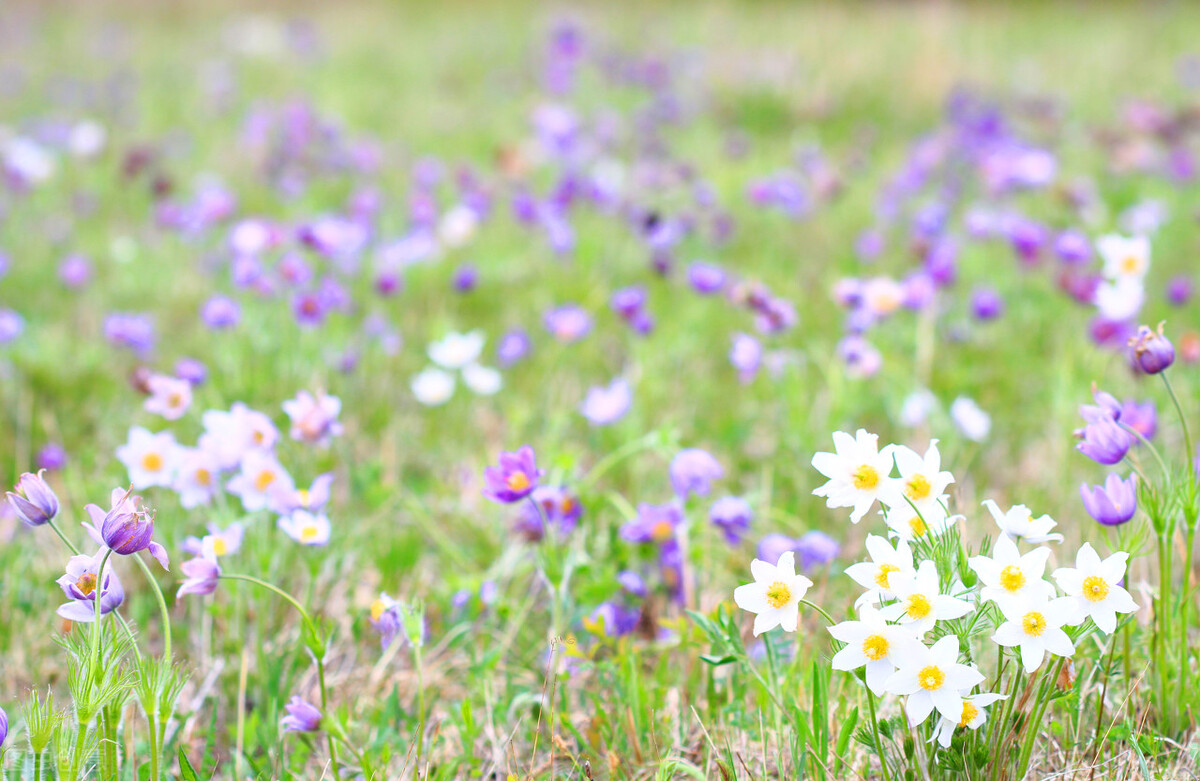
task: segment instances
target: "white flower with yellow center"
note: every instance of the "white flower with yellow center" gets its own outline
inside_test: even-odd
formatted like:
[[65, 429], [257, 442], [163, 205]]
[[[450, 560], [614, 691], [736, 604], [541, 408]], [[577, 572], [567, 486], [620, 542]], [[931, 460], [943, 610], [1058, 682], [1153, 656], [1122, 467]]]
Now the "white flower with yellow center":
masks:
[[939, 537], [964, 518], [960, 515], [949, 515], [946, 504], [949, 496], [943, 495], [920, 511], [910, 505], [898, 506], [887, 513], [886, 522], [892, 534], [902, 540], [911, 542], [916, 540]]
[[1035, 519], [1029, 508], [1024, 505], [1014, 505], [1007, 511], [1001, 511], [995, 501], [989, 499], [982, 503], [990, 512], [1003, 533], [1013, 539], [1022, 539], [1031, 544], [1041, 544], [1047, 542], [1062, 542], [1063, 534], [1051, 532], [1057, 523], [1048, 515], [1043, 515]]
[[1114, 553], [1102, 561], [1089, 543], [1084, 543], [1077, 553], [1075, 568], [1061, 568], [1054, 571], [1052, 576], [1062, 590], [1073, 603], [1075, 614], [1068, 623], [1075, 626], [1090, 617], [1099, 629], [1110, 635], [1116, 627], [1116, 614], [1136, 612], [1137, 605], [1128, 591], [1119, 585], [1126, 571], [1128, 554], [1123, 552]]
[[891, 586], [892, 579], [897, 576], [912, 576], [915, 572], [911, 550], [905, 539], [898, 540], [894, 549], [885, 538], [878, 535], [867, 535], [865, 546], [871, 560], [854, 564], [848, 567], [845, 572], [857, 583], [868, 590], [862, 599], [870, 603], [894, 598]]
[[461, 369], [476, 362], [481, 353], [487, 337], [482, 330], [474, 330], [467, 333], [450, 332], [441, 339], [430, 343], [427, 351], [430, 358], [437, 365], [445, 369]]
[[882, 696], [885, 692], [883, 686], [888, 677], [897, 669], [899, 662], [923, 647], [906, 628], [886, 622], [877, 610], [869, 606], [865, 606], [859, 610], [859, 621], [846, 621], [830, 627], [828, 631], [837, 640], [846, 644], [832, 659], [832, 666], [834, 670], [849, 671], [864, 667], [867, 685], [876, 696]]
[[1097, 249], [1103, 260], [1103, 273], [1106, 278], [1113, 280], [1133, 279], [1141, 281], [1148, 271], [1150, 263], [1150, 247], [1149, 240], [1143, 236], [1129, 238], [1114, 234], [1110, 234], [1099, 238], [1096, 243]]
[[923, 637], [937, 621], [959, 618], [975, 608], [970, 602], [940, 593], [939, 576], [934, 562], [926, 560], [920, 564], [914, 575], [893, 577], [891, 582], [897, 601], [883, 608], [880, 613], [885, 619], [898, 622], [919, 637]]
[[929, 742], [937, 741], [942, 748], [949, 748], [954, 732], [957, 728], [965, 728], [975, 730], [986, 723], [987, 717], [986, 707], [998, 701], [1006, 699], [1006, 695], [991, 693], [982, 693], [964, 697], [961, 716], [956, 720], [943, 717], [935, 728], [933, 735]]
[[136, 426], [129, 430], [127, 442], [116, 449], [116, 457], [126, 466], [133, 489], [140, 490], [154, 486], [169, 486], [173, 481], [180, 457], [180, 449], [172, 433], [168, 431], [153, 433], [142, 427]]
[[325, 545], [329, 541], [331, 534], [331, 526], [327, 517], [322, 513], [314, 514], [304, 510], [295, 510], [291, 514], [278, 518], [278, 527], [294, 540], [304, 545], [315, 546]]
[[940, 639], [930, 648], [920, 645], [902, 659], [898, 670], [885, 681], [884, 687], [887, 692], [906, 697], [905, 709], [911, 726], [922, 724], [935, 708], [943, 718], [959, 720], [963, 714], [964, 693], [983, 681], [985, 677], [974, 667], [958, 663], [959, 643], [957, 636], [949, 635]]
[[1017, 546], [1007, 535], [1001, 535], [997, 540], [991, 556], [976, 556], [969, 559], [969, 565], [978, 575], [983, 587], [980, 592], [980, 599], [994, 601], [1003, 610], [1008, 606], [1033, 598], [1052, 599], [1055, 594], [1053, 586], [1043, 577], [1050, 550], [1042, 546], [1022, 555]]
[[931, 441], [924, 456], [905, 446], [895, 446], [893, 452], [899, 478], [890, 482], [880, 497], [882, 503], [892, 510], [903, 509], [911, 511], [914, 506], [923, 515], [941, 501], [948, 485], [955, 481], [951, 472], [941, 470], [941, 460], [936, 439]]
[[998, 627], [992, 638], [998, 645], [1019, 648], [1023, 666], [1027, 673], [1032, 673], [1040, 667], [1047, 653], [1069, 658], [1075, 651], [1074, 645], [1062, 628], [1073, 617], [1075, 609], [1071, 598], [1047, 599], [1043, 597], [1029, 599], [1001, 608], [1007, 620]]
[[893, 467], [892, 445], [885, 446], [881, 451], [878, 447], [878, 436], [860, 428], [854, 437], [844, 432], [833, 432], [835, 453], [819, 452], [814, 455], [811, 464], [829, 480], [813, 491], [814, 495], [825, 497], [829, 508], [852, 507], [850, 519], [854, 523], [858, 523], [887, 487]]
[[796, 631], [798, 625], [799, 603], [813, 583], [808, 578], [795, 572], [794, 552], [788, 551], [780, 556], [777, 566], [758, 559], [752, 560], [751, 569], [755, 582], [737, 587], [734, 591], [734, 600], [739, 608], [756, 614], [753, 629], [755, 637], [777, 626], [781, 626], [786, 631]]

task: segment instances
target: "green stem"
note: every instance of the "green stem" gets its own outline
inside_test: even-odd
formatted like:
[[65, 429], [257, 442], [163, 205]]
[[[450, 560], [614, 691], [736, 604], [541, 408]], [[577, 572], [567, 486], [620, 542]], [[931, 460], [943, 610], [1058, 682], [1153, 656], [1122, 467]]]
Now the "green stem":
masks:
[[1195, 455], [1188, 425], [1180, 403], [1166, 372], [1160, 372], [1160, 374], [1174, 405], [1181, 424], [1185, 439], [1186, 451], [1185, 463], [1190, 464]]
[[656, 447], [661, 443], [662, 437], [659, 431], [654, 431], [642, 437], [627, 443], [600, 460], [587, 472], [579, 483], [579, 489], [582, 494], [588, 489], [605, 473], [623, 460], [643, 450], [652, 449]]
[[134, 555], [133, 557], [151, 585], [158, 603], [163, 624], [164, 646], [163, 658], [169, 662], [172, 658], [172, 635], [169, 611], [164, 596], [158, 583], [151, 570], [140, 555]]
[[875, 704], [875, 695], [868, 687], [867, 691], [869, 711], [874, 742], [881, 765], [881, 770], [883, 781], [891, 781], [890, 773], [888, 766], [887, 756], [883, 746], [878, 728], [878, 723]]
[[80, 550], [64, 535], [52, 518], [47, 523], [66, 546], [71, 550], [74, 555], [80, 555]]
[[798, 603], [811, 608], [820, 614], [831, 626], [837, 623], [830, 615], [829, 613], [819, 606], [805, 599], [801, 599]]
[[1049, 674], [1040, 681], [1030, 713], [1031, 717], [1026, 725], [1027, 734], [1019, 756], [1019, 761], [1016, 778], [1024, 778], [1031, 757], [1035, 738], [1040, 734], [1041, 720], [1050, 704], [1048, 689], [1056, 684], [1057, 678], [1066, 659], [1060, 658], [1053, 666], [1048, 668]]
[[418, 683], [418, 729], [416, 753], [416, 767], [415, 778], [420, 778], [421, 761], [423, 750], [423, 741], [425, 733], [426, 718], [425, 695], [423, 681], [422, 648], [420, 643], [413, 643], [414, 664], [416, 668]]

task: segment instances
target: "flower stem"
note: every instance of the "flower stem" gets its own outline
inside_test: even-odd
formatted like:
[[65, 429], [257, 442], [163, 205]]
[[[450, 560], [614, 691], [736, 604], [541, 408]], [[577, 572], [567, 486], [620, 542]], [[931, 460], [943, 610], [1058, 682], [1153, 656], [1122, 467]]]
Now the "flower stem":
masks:
[[1186, 418], [1184, 414], [1180, 403], [1166, 372], [1160, 374], [1178, 415], [1184, 435], [1186, 450], [1185, 463], [1190, 463], [1195, 456], [1189, 429]]
[[163, 658], [169, 662], [172, 657], [172, 635], [169, 611], [163, 594], [152, 572], [140, 555], [134, 555], [133, 557], [149, 582], [155, 594], [158, 603], [163, 624], [164, 642]]
[[63, 533], [52, 518], [47, 523], [66, 546], [71, 550], [74, 555], [80, 555], [80, 551]]
[[801, 599], [798, 603], [813, 609], [821, 615], [831, 626], [837, 623], [823, 608], [805, 599]]
[[878, 727], [878, 723], [875, 704], [875, 694], [868, 688], [867, 692], [869, 712], [874, 743], [881, 763], [881, 770], [883, 781], [891, 781], [890, 773], [888, 766], [887, 756], [882, 743]]

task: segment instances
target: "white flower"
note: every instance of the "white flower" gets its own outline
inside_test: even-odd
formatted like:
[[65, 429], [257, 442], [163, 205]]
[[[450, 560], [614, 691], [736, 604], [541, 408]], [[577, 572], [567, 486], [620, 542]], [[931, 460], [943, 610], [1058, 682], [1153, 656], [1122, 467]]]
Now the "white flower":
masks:
[[295, 398], [282, 402], [282, 408], [291, 420], [290, 435], [293, 440], [314, 444], [327, 444], [333, 437], [342, 435], [343, 427], [337, 419], [342, 407], [341, 399], [319, 390], [314, 394], [301, 389]]
[[192, 403], [192, 387], [188, 381], [165, 375], [154, 374], [146, 381], [150, 394], [144, 403], [144, 409], [148, 412], [159, 415], [168, 420], [176, 420], [183, 416]]
[[1092, 300], [1101, 315], [1107, 320], [1123, 320], [1133, 318], [1141, 309], [1145, 300], [1145, 291], [1143, 281], [1136, 277], [1121, 277], [1114, 280], [1106, 280], [1097, 285]]
[[983, 587], [980, 592], [980, 599], [994, 601], [1002, 610], [1031, 598], [1051, 599], [1055, 594], [1053, 586], [1043, 577], [1050, 550], [1042, 546], [1022, 555], [1010, 537], [1001, 535], [996, 541], [991, 557], [976, 556], [969, 559], [969, 565], [978, 575]]
[[446, 369], [460, 369], [476, 362], [480, 355], [486, 340], [485, 334], [480, 330], [474, 330], [465, 334], [453, 332], [448, 334], [440, 340], [430, 343], [427, 351], [430, 358], [434, 363]]
[[470, 364], [462, 369], [462, 376], [464, 383], [470, 390], [479, 395], [489, 396], [495, 394], [502, 388], [503, 382], [501, 373], [496, 369], [475, 364]]
[[438, 226], [438, 236], [443, 244], [450, 248], [460, 247], [467, 243], [474, 235], [477, 229], [479, 221], [475, 211], [466, 206], [460, 204], [455, 206], [446, 212], [441, 219]]
[[72, 155], [81, 158], [93, 158], [103, 150], [108, 136], [103, 126], [91, 119], [85, 119], [75, 124], [70, 131], [67, 145]]
[[1007, 698], [1007, 695], [992, 693], [982, 693], [963, 697], [962, 715], [957, 721], [943, 717], [935, 728], [933, 735], [929, 742], [937, 741], [942, 748], [948, 748], [952, 741], [953, 734], [956, 728], [967, 728], [975, 730], [984, 724], [987, 719], [986, 706]]
[[429, 406], [436, 406], [444, 404], [452, 397], [455, 387], [455, 379], [453, 375], [440, 369], [431, 367], [423, 371], [414, 377], [411, 383], [411, 388], [416, 399], [422, 404]]
[[239, 496], [246, 511], [252, 512], [273, 506], [277, 497], [288, 495], [294, 490], [294, 481], [272, 453], [250, 450], [243, 459], [240, 472], [228, 482], [227, 489], [230, 493]]
[[894, 549], [884, 537], [877, 535], [868, 535], [865, 542], [866, 549], [871, 558], [870, 562], [860, 562], [847, 567], [846, 574], [869, 591], [863, 598], [872, 601], [893, 599], [894, 595], [891, 589], [893, 581], [897, 576], [911, 576], [915, 574], [911, 549], [905, 540], [899, 539]]
[[812, 585], [812, 580], [795, 573], [794, 552], [788, 551], [781, 555], [776, 566], [758, 559], [751, 561], [751, 572], [756, 582], [737, 587], [734, 591], [734, 600], [739, 608], [756, 614], [753, 629], [755, 637], [777, 626], [781, 626], [786, 631], [797, 631], [800, 601]]
[[304, 510], [295, 510], [291, 514], [278, 518], [278, 527], [290, 537], [303, 545], [318, 546], [324, 545], [330, 540], [331, 528], [328, 519], [323, 513], [314, 514]]
[[894, 536], [909, 542], [927, 537], [935, 538], [940, 536], [964, 517], [960, 515], [949, 515], [945, 502], [949, 496], [943, 495], [922, 509], [920, 513], [910, 505], [906, 504], [890, 511], [886, 517], [886, 523]]
[[903, 445], [894, 446], [892, 453], [899, 473], [899, 479], [889, 482], [880, 497], [881, 502], [889, 508], [908, 507], [915, 505], [923, 514], [926, 507], [936, 504], [950, 483], [954, 482], [954, 476], [948, 471], [942, 471], [940, 454], [936, 439], [931, 441], [924, 456]]
[[878, 447], [878, 436], [860, 428], [854, 438], [844, 432], [832, 433], [836, 453], [818, 452], [813, 457], [811, 465], [829, 479], [826, 483], [813, 491], [814, 495], [825, 497], [829, 508], [852, 507], [851, 521], [856, 524], [873, 505], [888, 483], [893, 465], [892, 446], [885, 446], [881, 452]]
[[132, 427], [129, 432], [127, 442], [116, 449], [116, 455], [129, 472], [130, 481], [134, 490], [141, 490], [154, 486], [170, 486], [173, 480], [179, 457], [179, 448], [173, 435], [169, 430], [155, 434], [142, 427]]
[[213, 454], [222, 469], [231, 469], [237, 467], [245, 454], [251, 450], [267, 451], [274, 447], [279, 435], [278, 431], [268, 416], [252, 409], [240, 402], [235, 402], [229, 411], [207, 410], [201, 418], [206, 432], [199, 437], [198, 448]]
[[214, 455], [202, 449], [189, 449], [181, 448], [177, 471], [172, 487], [179, 495], [181, 505], [186, 509], [192, 509], [196, 507], [209, 504], [220, 488], [218, 477], [220, 468]]
[[948, 620], [960, 617], [974, 609], [971, 603], [940, 592], [938, 571], [934, 562], [926, 560], [920, 564], [914, 575], [892, 577], [891, 583], [898, 601], [883, 608], [880, 612], [886, 619], [899, 622], [918, 636], [923, 636], [940, 620]]
[[1115, 553], [1102, 561], [1089, 543], [1084, 543], [1077, 553], [1075, 568], [1061, 568], [1054, 571], [1052, 576], [1064, 593], [1073, 601], [1076, 612], [1067, 623], [1075, 626], [1090, 617], [1099, 629], [1109, 635], [1116, 628], [1116, 613], [1129, 613], [1137, 610], [1137, 605], [1128, 591], [1118, 584], [1126, 572], [1128, 554], [1124, 552]]
[[862, 288], [862, 305], [877, 320], [882, 320], [897, 311], [903, 304], [905, 297], [903, 286], [898, 282], [888, 277], [878, 276], [865, 281]]
[[1097, 249], [1103, 260], [1103, 275], [1111, 280], [1128, 279], [1140, 280], [1145, 277], [1150, 265], [1150, 242], [1145, 236], [1125, 237], [1115, 234], [1111, 234], [1099, 238], [1096, 243]]
[[1036, 519], [1025, 505], [1014, 505], [1006, 512], [1002, 512], [996, 503], [991, 499], [983, 501], [983, 506], [987, 507], [1002, 532], [1011, 538], [1022, 539], [1032, 544], [1041, 544], [1047, 542], [1062, 542], [1063, 534], [1050, 532], [1057, 524], [1051, 517], [1045, 514]]
[[243, 525], [235, 522], [223, 529], [212, 524], [208, 526], [210, 533], [201, 538], [201, 555], [215, 561], [218, 557], [234, 553], [240, 549], [244, 534]]
[[963, 692], [969, 690], [983, 681], [985, 677], [974, 667], [957, 663], [959, 644], [957, 636], [949, 635], [940, 639], [930, 648], [920, 646], [912, 653], [905, 656], [898, 670], [885, 681], [884, 688], [894, 694], [907, 697], [905, 708], [911, 726], [921, 725], [935, 708], [943, 718], [960, 720], [963, 709]]
[[919, 389], [909, 394], [904, 401], [899, 416], [900, 422], [905, 426], [914, 428], [923, 424], [937, 407], [937, 397], [927, 389]]
[[882, 696], [885, 692], [883, 684], [898, 667], [898, 662], [923, 649], [920, 643], [906, 628], [886, 622], [877, 610], [869, 606], [865, 606], [859, 610], [859, 621], [846, 621], [830, 627], [828, 631], [835, 639], [847, 644], [832, 658], [832, 666], [834, 670], [849, 671], [864, 667], [867, 685], [876, 696]]
[[961, 433], [970, 440], [978, 442], [987, 438], [991, 427], [991, 417], [981, 409], [975, 401], [967, 397], [960, 396], [954, 400], [950, 408], [950, 416]]
[[1019, 647], [1023, 666], [1027, 673], [1032, 673], [1040, 667], [1047, 652], [1069, 658], [1075, 650], [1070, 639], [1062, 628], [1074, 615], [1075, 607], [1071, 598], [1048, 599], [1041, 597], [1028, 599], [1002, 608], [1006, 621], [998, 627], [992, 638], [997, 644], [1007, 647]]

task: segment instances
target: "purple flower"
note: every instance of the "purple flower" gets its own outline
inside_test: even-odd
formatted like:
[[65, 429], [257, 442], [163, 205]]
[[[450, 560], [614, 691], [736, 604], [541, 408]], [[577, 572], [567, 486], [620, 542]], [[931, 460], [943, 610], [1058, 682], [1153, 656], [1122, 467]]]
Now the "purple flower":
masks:
[[298, 324], [304, 327], [317, 327], [324, 321], [326, 314], [326, 309], [319, 294], [315, 292], [305, 292], [297, 294], [293, 301], [293, 313]]
[[624, 591], [635, 597], [644, 598], [647, 594], [647, 587], [642, 577], [633, 571], [625, 570], [618, 574], [617, 579]]
[[1191, 276], [1179, 275], [1174, 277], [1170, 280], [1166, 289], [1166, 297], [1169, 303], [1174, 306], [1184, 306], [1190, 301], [1193, 294], [1194, 286]]
[[638, 543], [654, 542], [663, 543], [674, 539], [676, 529], [684, 520], [682, 509], [675, 504], [653, 505], [643, 503], [638, 506], [636, 517], [621, 527], [620, 536], [627, 541]]
[[742, 333], [735, 333], [732, 338], [732, 345], [729, 355], [730, 362], [738, 372], [740, 382], [744, 384], [751, 382], [757, 374], [761, 364], [763, 353], [762, 345], [755, 337]]
[[70, 601], [60, 606], [56, 612], [60, 617], [79, 623], [89, 623], [95, 620], [95, 602], [99, 593], [100, 614], [108, 613], [123, 604], [124, 594], [122, 584], [113, 569], [106, 566], [102, 581], [98, 572], [100, 563], [107, 551], [102, 548], [93, 556], [81, 555], [72, 556], [67, 563], [65, 573], [56, 581]]
[[710, 510], [710, 521], [721, 530], [730, 545], [737, 545], [748, 529], [753, 519], [753, 512], [748, 502], [739, 497], [728, 496], [715, 501]]
[[197, 386], [203, 384], [207, 378], [207, 368], [204, 363], [196, 359], [184, 357], [178, 360], [175, 365], [174, 370], [175, 376], [188, 382], [193, 386]]
[[237, 302], [227, 296], [215, 295], [208, 299], [203, 306], [201, 312], [202, 319], [206, 326], [213, 330], [231, 329], [237, 326], [241, 319], [241, 310]]
[[1108, 475], [1103, 486], [1097, 485], [1089, 487], [1086, 483], [1080, 486], [1080, 494], [1086, 511], [1098, 522], [1104, 525], [1113, 526], [1124, 524], [1132, 518], [1137, 508], [1135, 479], [1133, 475], [1123, 481], [1118, 474], [1113, 473]]
[[21, 475], [13, 491], [5, 493], [9, 504], [19, 519], [30, 526], [39, 526], [53, 520], [59, 512], [59, 500], [42, 476], [45, 470], [44, 468], [36, 474], [26, 473]]
[[66, 465], [68, 458], [66, 451], [62, 446], [56, 443], [48, 443], [38, 452], [37, 461], [40, 469], [46, 471], [56, 471], [62, 468]]
[[1153, 438], [1157, 429], [1157, 418], [1156, 409], [1153, 401], [1147, 401], [1140, 403], [1128, 398], [1121, 406], [1117, 419], [1125, 426], [1137, 432], [1143, 438], [1148, 440]]
[[971, 308], [976, 318], [985, 321], [995, 319], [1003, 313], [1004, 307], [1004, 301], [993, 288], [979, 288], [971, 296]]
[[635, 315], [643, 310], [647, 297], [645, 289], [639, 285], [615, 290], [611, 296], [610, 305], [613, 311], [627, 320], [632, 319]]
[[1081, 405], [1079, 409], [1080, 414], [1088, 424], [1107, 420], [1119, 421], [1123, 413], [1123, 406], [1114, 396], [1101, 390], [1093, 384], [1093, 398], [1096, 405]]
[[317, 731], [320, 727], [322, 719], [322, 714], [318, 708], [294, 695], [285, 707], [287, 714], [282, 718], [280, 723], [284, 731], [313, 732]]
[[1171, 366], [1175, 359], [1175, 351], [1172, 343], [1164, 336], [1162, 323], [1156, 332], [1145, 325], [1140, 326], [1135, 336], [1129, 340], [1129, 344], [1132, 348], [1132, 359], [1135, 366], [1148, 374], [1157, 374]]
[[306, 390], [300, 390], [295, 399], [284, 401], [281, 407], [291, 420], [290, 436], [294, 440], [316, 445], [327, 445], [333, 438], [341, 435], [343, 428], [337, 419], [341, 409], [341, 400], [318, 389], [315, 395]]
[[9, 309], [0, 308], [0, 344], [4, 344], [12, 341], [18, 337], [24, 330], [24, 319], [16, 312]]
[[181, 585], [176, 594], [177, 598], [190, 594], [205, 595], [213, 593], [217, 586], [222, 571], [216, 560], [204, 557], [200, 557], [185, 561], [179, 566], [186, 578]]
[[[152, 540], [154, 528], [154, 515], [142, 505], [141, 497], [132, 495], [130, 490], [114, 488], [111, 495], [111, 509], [100, 518], [99, 530], [104, 543], [115, 553], [122, 555], [132, 555], [146, 549], [165, 569], [169, 569], [167, 553], [164, 547]], [[95, 521], [102, 511], [95, 505], [87, 505], [86, 509]]]
[[757, 548], [757, 558], [769, 563], [776, 563], [784, 553], [797, 550], [798, 541], [779, 533], [772, 533], [765, 536], [760, 542]]
[[531, 348], [531, 341], [525, 330], [517, 329], [508, 332], [502, 336], [498, 343], [496, 351], [497, 361], [501, 368], [506, 368], [518, 362], [527, 356]]
[[1073, 264], [1084, 264], [1091, 258], [1091, 248], [1090, 243], [1086, 236], [1078, 231], [1070, 230], [1061, 233], [1055, 238], [1054, 251], [1064, 263]]
[[592, 425], [597, 426], [609, 425], [618, 421], [628, 412], [632, 403], [632, 394], [629, 384], [622, 378], [617, 378], [608, 386], [596, 386], [588, 390], [580, 410]]
[[544, 316], [545, 329], [561, 342], [569, 343], [577, 341], [587, 335], [591, 331], [592, 323], [590, 315], [581, 307], [574, 305], [567, 305], [547, 311]]
[[725, 472], [718, 461], [709, 453], [701, 449], [693, 448], [680, 451], [673, 459], [669, 467], [670, 480], [675, 493], [682, 500], [686, 500], [693, 492], [698, 496], [709, 496], [712, 482], [721, 478]]
[[140, 355], [148, 353], [153, 349], [155, 338], [154, 324], [148, 315], [135, 313], [117, 313], [111, 314], [105, 319], [104, 328], [106, 339], [112, 344], [125, 347]]
[[1132, 435], [1113, 420], [1098, 420], [1087, 424], [1081, 431], [1076, 432], [1082, 439], [1075, 447], [1085, 455], [1100, 464], [1109, 465], [1121, 462], [1134, 441]]
[[9, 722], [7, 714], [2, 707], [0, 710], [0, 746], [3, 746], [4, 742], [6, 741], [9, 729]]
[[809, 572], [817, 567], [829, 564], [838, 556], [840, 549], [838, 542], [831, 536], [820, 531], [813, 530], [806, 533], [796, 540], [795, 549], [799, 556], [802, 571]]
[[91, 267], [86, 257], [78, 254], [72, 254], [64, 259], [58, 269], [59, 278], [66, 287], [73, 289], [83, 288], [89, 281], [91, 276]]
[[466, 293], [474, 290], [478, 283], [479, 274], [477, 268], [471, 264], [462, 264], [455, 272], [452, 280], [452, 284], [455, 291], [461, 293]]
[[724, 270], [717, 266], [699, 262], [692, 264], [688, 270], [688, 282], [696, 292], [705, 295], [717, 293], [725, 286], [727, 276]]
[[577, 495], [566, 487], [558, 486], [538, 486], [530, 496], [531, 501], [520, 505], [520, 514], [515, 527], [518, 532], [531, 542], [539, 541], [544, 537], [547, 524], [556, 527], [558, 535], [568, 535], [573, 531], [582, 515], [583, 508]]
[[641, 617], [641, 608], [636, 606], [630, 607], [611, 601], [606, 601], [597, 606], [583, 621], [585, 628], [597, 635], [608, 637], [620, 637], [631, 633], [636, 629]]
[[529, 496], [537, 487], [539, 478], [544, 474], [537, 468], [534, 451], [526, 444], [514, 452], [502, 452], [499, 457], [499, 465], [486, 468], [484, 472], [485, 486], [483, 490], [484, 496], [498, 503], [510, 504]]

